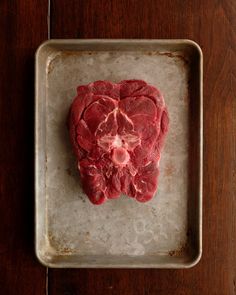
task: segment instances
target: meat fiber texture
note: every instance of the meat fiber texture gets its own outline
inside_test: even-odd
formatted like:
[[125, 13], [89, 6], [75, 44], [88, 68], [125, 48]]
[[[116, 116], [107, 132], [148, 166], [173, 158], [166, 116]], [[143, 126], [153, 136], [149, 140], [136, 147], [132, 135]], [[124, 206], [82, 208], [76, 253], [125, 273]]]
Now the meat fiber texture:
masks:
[[158, 89], [141, 80], [125, 80], [118, 83], [114, 83], [109, 81], [97, 81], [77, 88], [77, 95], [71, 106], [69, 116], [69, 121], [70, 138], [77, 160], [78, 168], [80, 172], [83, 189], [90, 201], [94, 204], [101, 204], [108, 199], [112, 199], [119, 198], [122, 193], [141, 202], [149, 201], [154, 195], [157, 189], [159, 169], [158, 168], [164, 138], [168, 130], [169, 121], [168, 114], [163, 97]]

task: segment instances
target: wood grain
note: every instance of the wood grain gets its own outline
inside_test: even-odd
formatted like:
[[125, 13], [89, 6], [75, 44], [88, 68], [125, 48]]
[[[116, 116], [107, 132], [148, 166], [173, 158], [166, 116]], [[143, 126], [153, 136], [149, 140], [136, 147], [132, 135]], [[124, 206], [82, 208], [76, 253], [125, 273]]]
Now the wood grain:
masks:
[[34, 156], [33, 151], [34, 135], [34, 53], [39, 44], [47, 38], [47, 1], [14, 0], [10, 1], [0, 1], [0, 69], [1, 73], [0, 84], [0, 203], [0, 214], [1, 218], [0, 227], [0, 294], [30, 294], [41, 295], [45, 294], [46, 278], [46, 268], [42, 267], [37, 261], [34, 254], [34, 236], [33, 232], [34, 224]]
[[[51, 37], [108, 38], [192, 38], [202, 46], [204, 55], [204, 174], [204, 241], [203, 258], [195, 268], [188, 270], [49, 270], [49, 294], [211, 294], [236, 294], [236, 261], [235, 257], [236, 227], [235, 213], [236, 205], [236, 147], [235, 143], [236, 125], [236, 85], [235, 81], [236, 69], [236, 5], [234, 1], [145, 1], [92, 1], [52, 1]], [[0, 3], [0, 38], [1, 42], [0, 55], [1, 66], [0, 95], [0, 192], [1, 196], [0, 253], [1, 257], [0, 276], [1, 294], [44, 294], [46, 270], [38, 264], [34, 257], [33, 245], [33, 57], [35, 49], [41, 41], [47, 37], [46, 24], [46, 1], [6, 1]]]
[[53, 269], [49, 271], [49, 295], [74, 294], [128, 294], [175, 294], [188, 295], [192, 294], [231, 295], [236, 294], [236, 179], [236, 31], [236, 2], [232, 0], [194, 0], [190, 1], [184, 0], [149, 0], [143, 1], [127, 0], [101, 1], [52, 0], [51, 38], [190, 38], [199, 43], [203, 50], [204, 58], [204, 182], [203, 255], [202, 259], [198, 265], [192, 269], [186, 270], [75, 270]]

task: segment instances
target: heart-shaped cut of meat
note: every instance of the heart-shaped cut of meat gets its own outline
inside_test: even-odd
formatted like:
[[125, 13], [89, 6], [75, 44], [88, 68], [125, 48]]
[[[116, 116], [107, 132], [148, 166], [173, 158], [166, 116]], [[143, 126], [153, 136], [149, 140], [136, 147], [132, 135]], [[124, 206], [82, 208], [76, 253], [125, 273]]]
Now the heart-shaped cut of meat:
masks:
[[90, 200], [93, 204], [101, 204], [108, 199], [118, 198], [123, 193], [130, 197], [134, 198], [140, 202], [145, 202], [151, 199], [154, 195], [157, 189], [157, 183], [159, 171], [158, 167], [164, 138], [168, 130], [169, 122], [168, 114], [163, 97], [158, 89], [141, 80], [125, 80], [118, 83], [114, 83], [109, 81], [97, 81], [77, 88], [77, 95], [71, 106], [69, 114], [69, 126], [71, 142], [75, 153], [84, 191], [88, 196]]

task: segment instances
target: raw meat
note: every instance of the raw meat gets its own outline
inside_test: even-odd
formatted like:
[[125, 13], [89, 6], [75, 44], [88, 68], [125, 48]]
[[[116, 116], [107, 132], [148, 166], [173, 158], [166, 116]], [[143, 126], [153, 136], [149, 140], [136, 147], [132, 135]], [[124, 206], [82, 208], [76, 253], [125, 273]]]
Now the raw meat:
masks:
[[90, 200], [93, 204], [102, 204], [105, 200], [117, 198], [123, 193], [141, 202], [145, 202], [151, 199], [154, 195], [157, 189], [157, 181], [159, 172], [158, 168], [160, 157], [160, 152], [163, 145], [163, 140], [168, 130], [169, 121], [167, 111], [163, 97], [158, 89], [141, 80], [125, 80], [118, 83], [114, 83], [107, 81], [98, 81], [77, 88], [77, 96], [74, 100], [71, 106], [69, 116], [69, 124], [70, 136], [75, 155], [76, 155], [84, 191], [88, 196]]

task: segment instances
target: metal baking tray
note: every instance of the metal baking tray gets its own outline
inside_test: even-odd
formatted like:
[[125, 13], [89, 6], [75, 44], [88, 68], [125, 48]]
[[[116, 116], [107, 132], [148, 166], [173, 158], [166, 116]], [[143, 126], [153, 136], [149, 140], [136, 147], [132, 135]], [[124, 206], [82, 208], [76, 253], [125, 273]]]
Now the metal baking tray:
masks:
[[[103, 40], [51, 40], [43, 43], [38, 49], [36, 55], [35, 140], [35, 156], [36, 254], [41, 263], [49, 267], [92, 268], [187, 268], [196, 264], [200, 259], [202, 251], [202, 150], [203, 141], [202, 54], [200, 47], [192, 40]], [[93, 206], [82, 192], [73, 154], [70, 144], [66, 122], [69, 107], [76, 94], [76, 86], [98, 80], [109, 80], [117, 82], [126, 79], [142, 79], [158, 87], [164, 96], [170, 114], [170, 129], [161, 158], [158, 193], [150, 202], [143, 204], [124, 196], [116, 200], [111, 200], [100, 206]]]

